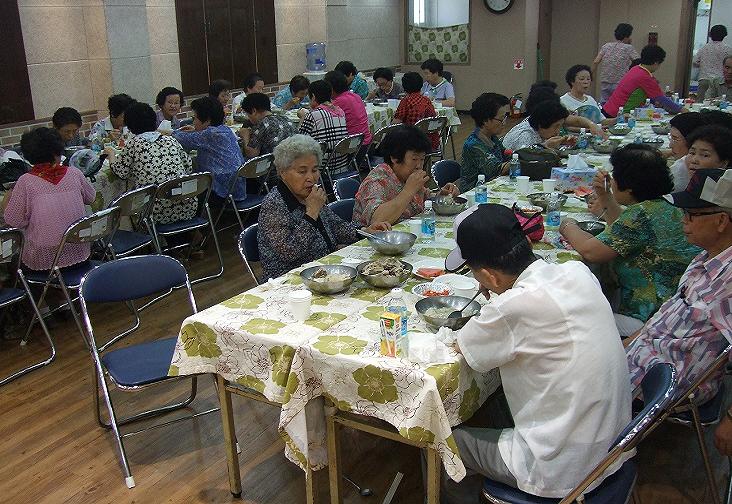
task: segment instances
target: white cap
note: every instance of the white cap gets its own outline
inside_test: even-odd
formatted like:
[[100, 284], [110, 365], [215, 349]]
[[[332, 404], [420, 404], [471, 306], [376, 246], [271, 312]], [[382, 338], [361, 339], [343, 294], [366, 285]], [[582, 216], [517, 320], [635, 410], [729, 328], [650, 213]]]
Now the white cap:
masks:
[[720, 179], [716, 182], [710, 178], [707, 178], [704, 184], [700, 199], [716, 205], [723, 208], [732, 208], [732, 170], [725, 170], [725, 172]]

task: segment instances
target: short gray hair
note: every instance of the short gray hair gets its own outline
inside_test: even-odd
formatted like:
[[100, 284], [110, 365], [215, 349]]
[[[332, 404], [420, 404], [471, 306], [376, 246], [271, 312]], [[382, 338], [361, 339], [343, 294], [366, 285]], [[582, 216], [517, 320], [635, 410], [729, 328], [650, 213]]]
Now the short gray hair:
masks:
[[278, 144], [273, 150], [275, 167], [278, 175], [282, 175], [287, 170], [288, 170], [297, 159], [306, 156], [315, 155], [319, 167], [322, 159], [322, 150], [320, 144], [310, 136], [301, 134], [296, 134], [287, 138]]

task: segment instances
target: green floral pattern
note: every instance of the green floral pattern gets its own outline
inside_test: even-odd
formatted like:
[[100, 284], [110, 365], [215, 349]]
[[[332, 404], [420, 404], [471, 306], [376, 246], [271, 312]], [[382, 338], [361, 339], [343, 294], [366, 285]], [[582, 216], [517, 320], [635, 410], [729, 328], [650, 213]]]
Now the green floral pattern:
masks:
[[311, 345], [321, 352], [328, 355], [335, 355], [339, 354], [350, 355], [355, 355], [360, 354], [362, 350], [366, 347], [367, 342], [351, 336], [341, 335], [324, 335], [318, 337], [318, 342]]
[[466, 420], [470, 418], [480, 405], [480, 390], [474, 378], [471, 383], [470, 388], [465, 391], [459, 408], [459, 414], [461, 419]]
[[254, 390], [260, 393], [263, 393], [265, 388], [265, 383], [261, 380], [255, 377], [247, 375], [239, 378], [235, 382], [239, 385]]
[[458, 388], [460, 367], [458, 363], [450, 363], [446, 364], [441, 364], [428, 367], [425, 372], [435, 378], [440, 395], [443, 400], [445, 399], [455, 392]]
[[278, 321], [260, 318], [253, 318], [241, 327], [242, 329], [254, 334], [277, 334], [286, 324]]
[[469, 24], [438, 28], [423, 28], [409, 25], [407, 29], [407, 62], [411, 64], [420, 64], [428, 58], [437, 58], [445, 63], [454, 64], [470, 64], [470, 28]]
[[347, 316], [336, 313], [314, 312], [304, 323], [322, 330], [326, 330], [344, 320]]
[[384, 403], [396, 401], [397, 397], [397, 391], [393, 374], [389, 370], [384, 370], [372, 365], [368, 365], [353, 372], [353, 378], [359, 384], [358, 391], [359, 396], [367, 400], [377, 403]]
[[234, 297], [221, 303], [225, 307], [233, 309], [255, 309], [263, 302], [262, 298], [248, 293], [244, 293]]
[[181, 329], [180, 337], [185, 352], [188, 356], [193, 357], [198, 356], [211, 358], [221, 356], [221, 349], [217, 344], [217, 336], [215, 332], [206, 325], [200, 322], [193, 322], [184, 325]]

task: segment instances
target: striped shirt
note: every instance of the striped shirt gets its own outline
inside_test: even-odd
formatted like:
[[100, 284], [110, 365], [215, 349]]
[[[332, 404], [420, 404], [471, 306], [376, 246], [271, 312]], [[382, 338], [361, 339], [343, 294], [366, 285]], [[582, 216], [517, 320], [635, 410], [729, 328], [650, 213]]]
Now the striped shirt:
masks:
[[[626, 350], [632, 385], [637, 388], [646, 371], [658, 362], [667, 362], [676, 365], [679, 382], [678, 391], [683, 392], [701, 375], [708, 370], [710, 364], [732, 340], [732, 246], [711, 259], [705, 251], [695, 257], [681, 278], [678, 290], [643, 327], [640, 334]], [[721, 371], [700, 387], [697, 396], [701, 403], [712, 398], [718, 390], [722, 377]]]
[[[309, 135], [320, 143], [325, 143], [329, 152], [331, 151], [339, 141], [348, 136], [345, 113], [341, 108], [335, 105], [322, 104], [310, 111], [300, 124], [299, 133]], [[348, 156], [340, 154], [329, 155], [327, 167], [331, 175], [338, 174], [348, 169]]]

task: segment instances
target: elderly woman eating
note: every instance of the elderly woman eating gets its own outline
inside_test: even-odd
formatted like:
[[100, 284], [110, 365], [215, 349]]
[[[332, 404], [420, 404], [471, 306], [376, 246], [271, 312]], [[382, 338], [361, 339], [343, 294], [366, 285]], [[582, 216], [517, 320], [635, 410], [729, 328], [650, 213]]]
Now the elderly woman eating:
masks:
[[92, 126], [89, 137], [92, 140], [110, 138], [114, 140], [119, 139], [122, 135], [128, 133], [124, 123], [124, 112], [131, 104], [137, 102], [127, 94], [121, 94], [113, 95], [108, 98], [108, 106], [109, 116], [98, 121]]
[[[612, 178], [601, 171], [595, 179], [594, 188], [597, 199], [593, 212], [603, 212], [608, 226], [596, 238], [580, 229], [574, 219], [563, 219], [559, 229], [561, 234], [585, 260], [594, 263], [611, 263], [619, 285], [620, 297], [615, 316], [618, 331], [622, 337], [627, 337], [639, 330], [643, 325], [675, 291], [681, 276], [693, 258], [700, 250], [686, 241], [681, 226], [683, 211], [668, 204], [661, 197], [672, 190], [673, 186], [666, 162], [658, 150], [642, 145], [631, 144], [615, 150], [611, 156], [613, 171]], [[604, 190], [609, 178], [611, 193]]]
[[156, 115], [157, 128], [164, 121], [169, 121], [170, 125], [169, 130], [174, 130], [180, 128], [180, 121], [177, 116], [185, 102], [183, 92], [173, 87], [165, 87], [157, 94], [156, 103], [160, 109]]
[[[356, 225], [342, 220], [326, 204], [326, 192], [318, 185], [320, 178], [319, 169], [323, 153], [317, 141], [307, 135], [297, 134], [282, 141], [274, 150], [274, 161], [279, 179], [277, 186], [267, 196], [260, 209], [258, 235], [259, 249], [265, 278], [272, 278], [280, 276], [288, 271], [333, 252], [340, 247], [357, 241]], [[389, 223], [378, 223], [369, 227], [370, 232], [390, 229]]]
[[[414, 126], [404, 125], [389, 132], [382, 141], [380, 148], [384, 155], [385, 162], [373, 169], [362, 183], [356, 195], [353, 220], [365, 226], [377, 222], [385, 221], [395, 223], [403, 219], [408, 219], [424, 211], [424, 201], [430, 197], [430, 191], [426, 186], [430, 176], [423, 170], [426, 154], [431, 148], [431, 142], [424, 133]], [[439, 190], [441, 194], [459, 195], [459, 189], [455, 184], [449, 183]]]
[[507, 133], [503, 139], [503, 143], [505, 147], [514, 151], [520, 148], [540, 144], [548, 148], [557, 148], [568, 139], [564, 136], [560, 135], [560, 131], [569, 114], [566, 108], [558, 102], [553, 100], [547, 100], [538, 104], [529, 117], [520, 122]]

